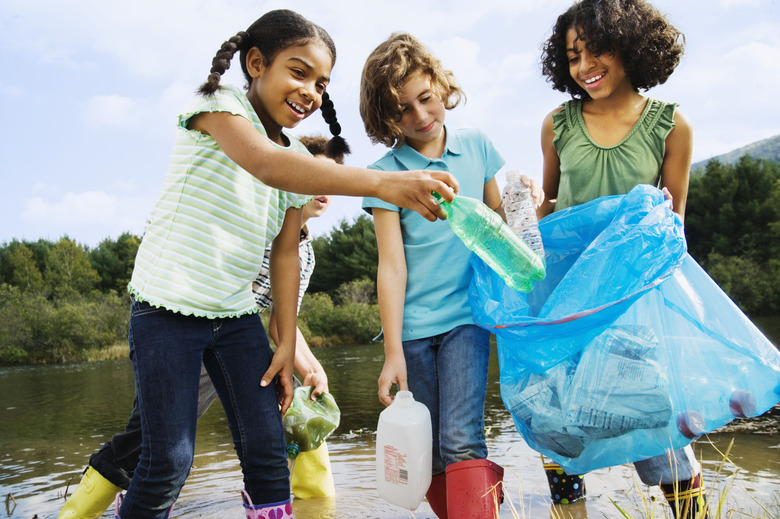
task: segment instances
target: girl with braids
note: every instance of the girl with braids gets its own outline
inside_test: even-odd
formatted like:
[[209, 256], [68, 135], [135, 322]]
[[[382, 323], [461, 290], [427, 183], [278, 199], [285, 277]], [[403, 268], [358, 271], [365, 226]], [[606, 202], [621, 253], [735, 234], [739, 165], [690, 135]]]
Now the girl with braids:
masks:
[[[128, 338], [133, 365], [142, 433], [140, 458], [118, 516], [136, 519], [167, 517], [193, 462], [201, 363], [205, 366], [224, 407], [244, 476], [244, 495], [247, 517], [292, 517], [289, 480], [281, 415], [287, 411], [293, 396], [292, 376], [296, 334], [296, 303], [299, 287], [298, 249], [302, 207], [312, 195], [322, 193], [358, 196], [375, 195], [418, 211], [431, 220], [445, 216], [430, 192], [438, 191], [451, 200], [457, 183], [447, 174], [392, 172], [378, 176], [375, 172], [313, 159], [302, 144], [285, 132], [320, 108], [337, 52], [328, 32], [290, 10], [270, 11], [221, 46], [207, 80], [192, 103], [182, 112], [166, 178], [139, 248], [129, 287], [132, 298]], [[261, 322], [251, 285], [261, 267], [264, 249], [271, 241], [270, 274], [278, 341], [273, 353]], [[219, 82], [237, 52], [247, 83], [246, 92]]]
[[[96, 519], [101, 516], [119, 493], [128, 488], [139, 459], [142, 435], [138, 402], [135, 398], [131, 416], [123, 432], [116, 434], [91, 456], [81, 482], [68, 499], [58, 515], [58, 519]], [[296, 498], [323, 497], [332, 497], [335, 492], [327, 447], [324, 443], [318, 450], [298, 453], [291, 478], [291, 488]], [[303, 207], [299, 249], [300, 281], [298, 309], [313, 272], [315, 259], [311, 239], [306, 223], [309, 219], [321, 216], [329, 206], [331, 199], [326, 195], [319, 195]], [[312, 399], [328, 390], [328, 378], [322, 366], [313, 354], [300, 330], [296, 330], [295, 368], [305, 386], [313, 386]], [[251, 285], [257, 305], [261, 312], [270, 307], [269, 334], [276, 344], [278, 339], [273, 308], [269, 271], [271, 245], [264, 250], [262, 268]], [[344, 164], [344, 155], [350, 152], [344, 140], [337, 146], [332, 145], [333, 140], [320, 135], [311, 135], [298, 138], [314, 157]], [[217, 394], [206, 369], [202, 365], [198, 393], [198, 420], [202, 417], [216, 399]], [[295, 379], [296, 386], [301, 384]]]
[[[555, 89], [570, 94], [572, 98], [546, 116], [542, 125], [543, 183], [546, 199], [538, 211], [538, 217], [603, 196], [625, 194], [638, 184], [650, 184], [663, 188], [679, 218], [684, 217], [692, 150], [692, 129], [686, 118], [676, 109], [677, 105], [645, 97], [638, 92], [665, 82], [676, 67], [682, 54], [684, 37], [656, 8], [643, 0], [583, 0], [577, 2], [558, 18], [551, 36], [543, 46], [542, 65], [544, 74]], [[637, 462], [633, 464], [645, 485], [661, 485], [676, 517], [707, 517], [699, 465], [688, 446], [670, 454]], [[556, 463], [545, 463], [553, 501], [565, 504], [584, 496], [584, 480], [582, 475], [567, 475]]]

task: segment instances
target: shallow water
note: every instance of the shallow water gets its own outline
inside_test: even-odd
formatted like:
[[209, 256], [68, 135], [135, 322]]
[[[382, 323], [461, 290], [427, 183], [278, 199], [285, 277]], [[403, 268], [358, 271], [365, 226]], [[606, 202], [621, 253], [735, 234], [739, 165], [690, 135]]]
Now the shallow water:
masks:
[[[67, 489], [73, 490], [89, 457], [105, 440], [123, 427], [131, 409], [133, 388], [132, 371], [128, 360], [81, 365], [0, 369], [0, 490], [8, 517], [29, 519], [36, 513], [40, 519], [57, 516]], [[434, 518], [426, 502], [413, 512], [389, 505], [377, 496], [374, 475], [375, 426], [382, 407], [376, 398], [376, 382], [383, 360], [381, 345], [360, 345], [319, 349], [315, 352], [329, 374], [331, 389], [342, 411], [342, 424], [328, 441], [337, 494], [335, 499], [295, 500], [294, 507], [297, 519], [320, 518]], [[659, 490], [635, 483], [635, 473], [630, 465], [598, 470], [587, 476], [588, 499], [565, 507], [552, 507], [538, 454], [522, 441], [500, 400], [496, 358], [493, 354], [486, 415], [490, 458], [506, 468], [507, 501], [501, 507], [501, 518], [573, 517], [580, 518], [621, 517], [611, 499], [635, 517], [645, 517], [643, 496], [649, 509], [655, 506], [655, 517], [671, 517], [668, 508], [653, 500], [662, 497]], [[701, 458], [711, 501], [726, 495], [726, 509], [743, 512], [733, 517], [780, 517], [780, 408], [776, 407], [764, 416], [739, 422], [695, 443], [696, 454]], [[199, 423], [195, 464], [174, 510], [173, 517], [244, 518], [239, 493], [243, 483], [222, 409], [217, 403]], [[726, 463], [721, 462], [732, 438], [735, 444]]]

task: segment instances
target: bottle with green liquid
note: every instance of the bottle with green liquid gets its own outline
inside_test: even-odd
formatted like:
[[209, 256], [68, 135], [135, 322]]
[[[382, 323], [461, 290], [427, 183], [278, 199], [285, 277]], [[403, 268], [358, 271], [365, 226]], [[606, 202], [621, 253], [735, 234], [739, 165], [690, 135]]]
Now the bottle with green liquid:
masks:
[[491, 268], [502, 277], [510, 288], [524, 292], [530, 292], [533, 287], [533, 281], [544, 280], [546, 273], [544, 260], [535, 252], [503, 221], [501, 217], [482, 202], [473, 198], [456, 195], [452, 203], [446, 202], [437, 192], [432, 193], [448, 215], [448, 221], [454, 233]]
[[340, 424], [340, 411], [332, 395], [328, 393], [321, 393], [316, 400], [311, 400], [311, 393], [314, 388], [310, 386], [295, 388], [293, 401], [283, 418], [283, 423], [288, 446], [287, 451], [289, 458], [294, 459], [299, 452], [313, 451], [319, 447], [333, 430]]

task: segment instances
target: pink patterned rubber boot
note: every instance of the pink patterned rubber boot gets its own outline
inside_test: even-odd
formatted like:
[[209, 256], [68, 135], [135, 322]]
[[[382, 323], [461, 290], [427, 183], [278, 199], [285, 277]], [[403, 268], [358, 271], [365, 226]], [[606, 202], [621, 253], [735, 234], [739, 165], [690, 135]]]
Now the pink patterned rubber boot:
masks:
[[242, 489], [241, 493], [244, 507], [247, 515], [247, 519], [295, 519], [292, 510], [291, 499], [282, 502], [262, 505], [254, 505], [246, 491]]

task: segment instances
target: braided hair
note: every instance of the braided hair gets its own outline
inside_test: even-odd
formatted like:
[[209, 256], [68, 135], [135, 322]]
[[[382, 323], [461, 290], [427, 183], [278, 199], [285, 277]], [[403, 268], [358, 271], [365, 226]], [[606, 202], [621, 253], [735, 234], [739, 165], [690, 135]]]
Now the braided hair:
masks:
[[[239, 52], [240, 62], [246, 82], [246, 89], [252, 83], [252, 78], [246, 67], [246, 57], [249, 50], [254, 47], [259, 50], [263, 58], [265, 66], [269, 66], [280, 52], [287, 48], [314, 42], [324, 44], [331, 55], [334, 65], [336, 60], [336, 47], [330, 35], [321, 27], [293, 11], [284, 9], [267, 12], [257, 20], [245, 31], [241, 31], [224, 42], [212, 60], [212, 66], [206, 81], [198, 88], [198, 93], [205, 97], [212, 96], [219, 88], [222, 75], [228, 70], [235, 53]], [[341, 128], [336, 118], [336, 112], [327, 92], [323, 92], [321, 112], [333, 136], [328, 145], [334, 156], [349, 153], [349, 147], [345, 140], [340, 136]]]
[[350, 153], [350, 148], [347, 142], [341, 135], [341, 127], [337, 120], [336, 111], [328, 93], [325, 91], [322, 96], [322, 104], [320, 109], [325, 120], [333, 137], [331, 138], [326, 147], [326, 156], [333, 157], [343, 156]]

